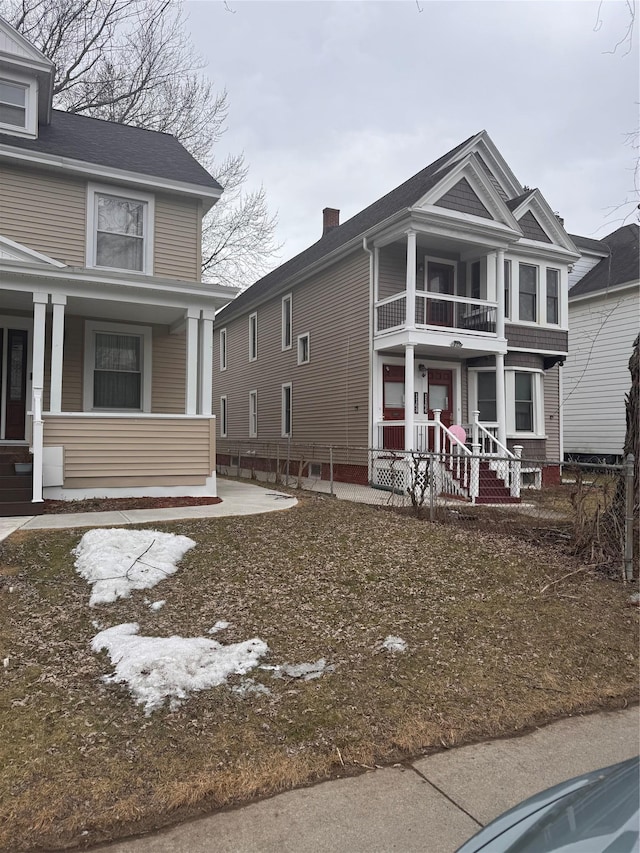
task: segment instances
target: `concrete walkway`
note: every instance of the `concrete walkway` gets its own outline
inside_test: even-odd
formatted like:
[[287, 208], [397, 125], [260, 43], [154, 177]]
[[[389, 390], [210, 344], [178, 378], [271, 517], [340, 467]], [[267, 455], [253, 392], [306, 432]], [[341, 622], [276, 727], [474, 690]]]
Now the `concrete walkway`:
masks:
[[218, 495], [223, 501], [218, 504], [184, 507], [101, 512], [59, 514], [0, 518], [0, 542], [18, 529], [33, 530], [87, 527], [109, 527], [162, 521], [246, 515], [270, 512], [286, 509], [295, 505], [298, 501], [290, 495], [268, 488], [217, 478]]
[[639, 754], [638, 708], [566, 719], [519, 738], [505, 739], [444, 751], [403, 766], [388, 768], [285, 793], [235, 810], [217, 813], [156, 834], [93, 849], [113, 853], [391, 853], [452, 853], [464, 841], [499, 814], [536, 792], [567, 779]]

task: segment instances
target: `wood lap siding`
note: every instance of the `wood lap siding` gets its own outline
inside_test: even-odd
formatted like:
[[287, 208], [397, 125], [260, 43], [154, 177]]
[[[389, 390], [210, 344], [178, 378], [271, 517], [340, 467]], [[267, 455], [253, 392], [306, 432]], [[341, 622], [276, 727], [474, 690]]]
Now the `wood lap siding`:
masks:
[[[214, 349], [214, 410], [219, 417], [220, 395], [226, 395], [228, 400], [228, 439], [247, 440], [249, 429], [249, 392], [258, 389], [258, 441], [281, 441], [281, 385], [292, 382], [292, 442], [367, 446], [368, 440], [369, 315], [369, 258], [364, 252], [359, 251], [292, 289], [292, 348], [282, 352], [281, 337], [281, 298], [288, 290], [229, 322], [220, 319], [218, 326], [227, 328], [228, 369], [222, 373], [219, 368], [219, 333], [216, 334]], [[249, 362], [249, 312], [258, 311], [258, 361]], [[310, 363], [297, 365], [297, 337], [306, 333], [310, 334]]]
[[215, 439], [213, 433], [214, 420], [208, 419], [173, 419], [169, 418], [88, 416], [68, 417], [62, 415], [45, 417], [45, 446], [63, 446], [65, 482], [82, 478], [141, 478], [157, 477], [163, 481], [168, 476], [207, 478], [215, 468]]
[[28, 172], [12, 166], [11, 168], [0, 167], [1, 202], [0, 207], [0, 233], [7, 237], [32, 249], [50, 256], [70, 266], [83, 267], [85, 263], [86, 195], [86, 180], [73, 178], [67, 175], [61, 177], [38, 170]]
[[155, 229], [154, 272], [155, 276], [192, 281], [200, 281], [200, 251], [198, 243], [199, 229], [199, 206], [197, 201], [173, 198], [157, 194], [155, 206]]

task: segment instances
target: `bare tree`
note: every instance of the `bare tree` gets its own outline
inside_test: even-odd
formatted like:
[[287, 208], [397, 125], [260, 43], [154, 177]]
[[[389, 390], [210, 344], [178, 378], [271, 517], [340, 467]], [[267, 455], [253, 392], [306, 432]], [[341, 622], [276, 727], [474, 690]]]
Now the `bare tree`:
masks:
[[55, 64], [54, 104], [55, 108], [173, 134], [225, 186], [225, 193], [203, 223], [203, 274], [224, 285], [246, 286], [269, 269], [277, 248], [274, 242], [275, 217], [269, 214], [264, 191], [242, 192], [249, 172], [242, 153], [217, 161], [213, 152], [224, 131], [228, 112], [226, 91], [216, 93], [204, 73], [204, 62], [195, 52], [185, 26], [184, 10], [178, 0], [0, 0], [0, 14]]

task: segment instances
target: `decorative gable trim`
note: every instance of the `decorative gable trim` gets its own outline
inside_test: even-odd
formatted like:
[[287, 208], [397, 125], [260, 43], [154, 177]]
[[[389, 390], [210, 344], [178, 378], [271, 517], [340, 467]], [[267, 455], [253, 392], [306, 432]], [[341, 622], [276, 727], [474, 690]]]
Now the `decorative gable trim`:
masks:
[[4, 260], [17, 261], [31, 264], [35, 263], [48, 265], [59, 268], [65, 267], [66, 265], [48, 256], [31, 249], [4, 236], [0, 235], [0, 257]]
[[[514, 209], [513, 214], [521, 225], [525, 242], [553, 244], [575, 255], [577, 260], [580, 256], [579, 251], [542, 195], [541, 191], [536, 188]], [[546, 240], [540, 236], [538, 229], [546, 236]], [[530, 228], [526, 232], [525, 228]], [[533, 236], [535, 232], [538, 236]]]
[[[413, 210], [427, 209], [445, 216], [443, 208], [453, 209], [457, 214], [462, 213], [484, 221], [488, 219], [502, 224], [521, 235], [521, 231], [516, 220], [500, 196], [475, 154], [471, 153], [453, 167], [436, 186], [430, 190], [413, 206]], [[459, 203], [459, 195], [462, 188], [467, 194], [470, 190], [476, 201], [466, 199], [473, 205], [480, 204], [485, 213], [471, 213], [470, 209], [459, 206], [442, 205], [441, 200], [457, 196]]]
[[[468, 142], [466, 146], [457, 153], [457, 157], [461, 160], [473, 153], [478, 154], [482, 161], [483, 171], [488, 171], [500, 186], [507, 198], [513, 198], [522, 194], [524, 189], [511, 170], [486, 131], [483, 130]], [[442, 164], [441, 169], [449, 165], [449, 162]]]
[[39, 70], [54, 71], [54, 63], [50, 60], [4, 19], [0, 18], [0, 60], [18, 62], [21, 66], [28, 65]]

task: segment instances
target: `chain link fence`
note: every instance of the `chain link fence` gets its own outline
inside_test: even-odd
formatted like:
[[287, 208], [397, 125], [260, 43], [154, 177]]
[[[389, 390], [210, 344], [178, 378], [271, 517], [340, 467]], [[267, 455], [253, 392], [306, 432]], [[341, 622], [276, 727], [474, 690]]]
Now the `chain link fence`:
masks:
[[594, 566], [612, 576], [629, 580], [638, 576], [640, 556], [638, 498], [633, 489], [633, 458], [623, 465], [564, 463], [539, 459], [480, 457], [465, 453], [437, 453], [307, 444], [292, 442], [238, 442], [219, 440], [217, 473], [336, 498], [379, 506], [413, 514], [429, 521], [519, 536], [535, 542], [557, 545], [581, 563]]

